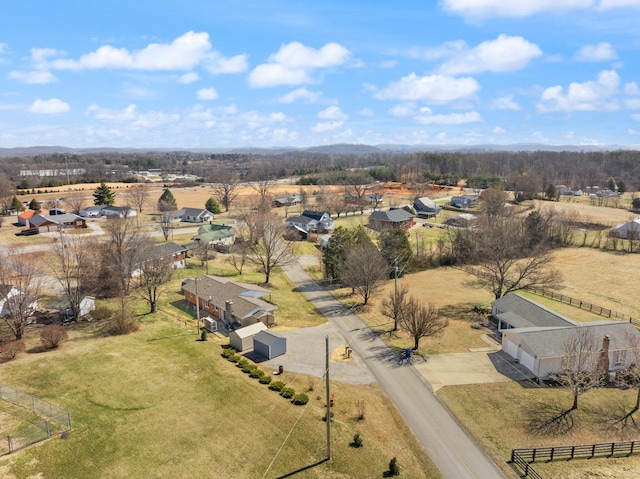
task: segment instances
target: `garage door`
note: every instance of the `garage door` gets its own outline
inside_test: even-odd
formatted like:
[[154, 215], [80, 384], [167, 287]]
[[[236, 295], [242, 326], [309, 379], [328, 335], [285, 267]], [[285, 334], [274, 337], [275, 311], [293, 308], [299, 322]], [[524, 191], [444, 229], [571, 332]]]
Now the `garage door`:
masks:
[[516, 359], [517, 359], [518, 355], [518, 348], [517, 344], [512, 341], [508, 339], [505, 339], [504, 348], [505, 351], [512, 357]]
[[521, 352], [520, 363], [527, 367], [530, 371], [534, 372], [534, 370], [535, 360], [533, 356], [529, 354], [524, 351]]

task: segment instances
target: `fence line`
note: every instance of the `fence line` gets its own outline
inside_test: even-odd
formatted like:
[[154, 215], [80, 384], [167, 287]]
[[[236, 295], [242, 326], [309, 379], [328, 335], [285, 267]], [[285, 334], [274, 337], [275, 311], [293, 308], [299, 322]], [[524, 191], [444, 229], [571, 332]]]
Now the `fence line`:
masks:
[[32, 424], [12, 434], [6, 436], [6, 443], [0, 440], [0, 455], [7, 454], [44, 440], [50, 438], [52, 435], [72, 430], [70, 414], [54, 405], [25, 392], [4, 384], [0, 384], [0, 399], [5, 400], [16, 405], [33, 411], [46, 419]]
[[530, 477], [534, 479], [542, 479], [541, 475], [533, 469], [531, 463], [538, 461], [570, 460], [577, 458], [592, 458], [597, 456], [612, 457], [621, 457], [628, 456], [640, 453], [640, 441], [625, 441], [621, 442], [602, 443], [581, 445], [565, 446], [556, 446], [535, 448], [513, 449], [511, 456], [511, 462], [521, 470], [525, 477]]
[[[596, 314], [617, 320], [629, 322], [635, 326], [640, 327], [640, 319], [635, 318], [588, 302], [543, 289], [529, 286], [524, 289], [538, 295], [549, 298], [583, 309], [587, 310]], [[485, 273], [475, 268], [467, 266], [462, 266], [461, 269], [476, 276], [485, 277], [490, 276]]]

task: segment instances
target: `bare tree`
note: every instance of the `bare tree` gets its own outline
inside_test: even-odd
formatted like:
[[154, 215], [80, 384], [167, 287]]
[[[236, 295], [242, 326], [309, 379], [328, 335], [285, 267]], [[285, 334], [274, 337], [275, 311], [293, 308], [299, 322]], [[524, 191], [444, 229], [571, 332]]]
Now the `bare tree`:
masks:
[[170, 215], [168, 212], [160, 213], [159, 221], [158, 222], [158, 226], [163, 235], [165, 242], [169, 241], [169, 237], [172, 233], [173, 229], [173, 223]]
[[363, 306], [367, 304], [370, 298], [381, 288], [383, 283], [389, 276], [390, 271], [386, 260], [372, 243], [361, 243], [350, 247], [346, 253], [344, 265], [340, 271], [340, 280], [363, 298]]
[[156, 313], [159, 297], [165, 292], [167, 283], [171, 280], [173, 273], [173, 258], [169, 255], [163, 255], [158, 253], [159, 247], [150, 243], [145, 249], [143, 256], [143, 260], [140, 265], [139, 269], [137, 294], [148, 303], [150, 309], [149, 313]]
[[366, 196], [371, 186], [367, 178], [360, 174], [354, 174], [347, 179], [344, 186], [345, 197], [349, 199], [349, 202], [357, 206], [362, 215], [366, 206], [365, 196]]
[[510, 292], [528, 287], [556, 288], [560, 282], [560, 275], [551, 265], [552, 260], [551, 251], [546, 244], [529, 245], [527, 237], [524, 233], [520, 219], [510, 215], [488, 218], [484, 218], [477, 230], [475, 236], [475, 254], [479, 262], [478, 266], [479, 272], [476, 282], [478, 286], [489, 288], [497, 299]]
[[269, 167], [262, 167], [255, 170], [252, 175], [253, 180], [250, 184], [251, 188], [258, 193], [260, 198], [258, 207], [259, 211], [264, 212], [269, 211], [271, 206], [271, 192], [276, 182], [276, 177]]
[[404, 319], [407, 303], [408, 288], [404, 285], [398, 286], [396, 285], [392, 291], [390, 291], [388, 297], [383, 300], [381, 304], [381, 310], [382, 314], [392, 319], [394, 323], [392, 331], [396, 331], [398, 328], [398, 324]]
[[150, 199], [150, 195], [149, 191], [145, 185], [139, 184], [131, 188], [128, 195], [134, 207], [137, 209], [138, 213], [142, 213], [144, 208]]
[[3, 304], [2, 311], [2, 318], [17, 340], [22, 340], [26, 326], [30, 323], [37, 310], [38, 302], [41, 298], [44, 290], [43, 278], [40, 272], [35, 268], [35, 256], [31, 255], [12, 256], [4, 255], [0, 260], [0, 299]]
[[92, 241], [73, 235], [67, 235], [60, 232], [58, 238], [52, 245], [53, 258], [49, 263], [51, 273], [59, 282], [68, 299], [70, 308], [72, 313], [72, 318], [75, 322], [80, 318], [81, 310], [81, 303], [86, 291], [85, 280], [89, 270], [91, 268], [90, 263], [91, 252], [97, 245]]
[[5, 215], [9, 214], [11, 207], [13, 197], [15, 190], [14, 186], [8, 179], [5, 175], [0, 173], [0, 214]]
[[130, 288], [132, 276], [141, 263], [144, 246], [149, 240], [147, 236], [143, 234], [134, 222], [129, 218], [113, 218], [108, 221], [105, 226], [105, 230], [107, 237], [103, 264], [113, 275], [115, 291], [120, 295], [128, 296]]
[[636, 399], [634, 407], [628, 414], [631, 415], [640, 409], [640, 340], [637, 335], [629, 331], [625, 332], [625, 339], [628, 348], [633, 356], [633, 360], [629, 368], [624, 371], [620, 371], [617, 375], [617, 380], [620, 385], [633, 385], [637, 390]]
[[562, 354], [559, 372], [549, 374], [549, 378], [571, 391], [573, 398], [572, 410], [578, 409], [578, 397], [591, 389], [602, 385], [602, 373], [599, 369], [600, 353], [600, 344], [592, 329], [585, 327], [577, 327], [570, 330], [562, 343]]
[[83, 208], [86, 202], [86, 198], [82, 195], [84, 194], [78, 192], [74, 192], [67, 196], [64, 201], [71, 213], [78, 215]]
[[401, 323], [402, 328], [410, 334], [414, 340], [413, 350], [418, 350], [420, 339], [427, 337], [436, 337], [442, 334], [444, 330], [449, 324], [447, 319], [441, 316], [439, 310], [432, 304], [423, 304], [411, 296], [407, 302]]
[[224, 208], [227, 213], [231, 205], [238, 195], [238, 189], [240, 185], [239, 179], [236, 173], [228, 170], [222, 170], [213, 176], [212, 176], [210, 180], [213, 184], [212, 189], [213, 194]]
[[250, 261], [259, 266], [261, 272], [265, 274], [265, 284], [269, 284], [270, 278], [273, 271], [279, 267], [284, 267], [295, 261], [295, 257], [291, 245], [283, 239], [286, 227], [281, 218], [275, 215], [264, 212], [260, 212], [245, 215], [244, 220], [247, 225], [249, 232]]

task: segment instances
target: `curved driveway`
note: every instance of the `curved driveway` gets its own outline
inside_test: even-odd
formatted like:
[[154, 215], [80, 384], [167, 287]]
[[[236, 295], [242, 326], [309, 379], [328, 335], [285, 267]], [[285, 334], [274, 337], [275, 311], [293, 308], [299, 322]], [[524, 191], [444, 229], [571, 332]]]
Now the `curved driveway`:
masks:
[[445, 479], [498, 479], [506, 477], [479, 447], [435, 396], [430, 386], [412, 366], [398, 365], [398, 353], [386, 345], [376, 334], [372, 333], [361, 319], [347, 310], [320, 285], [311, 279], [299, 263], [287, 268], [287, 275], [305, 295], [345, 338], [345, 340], [367, 365], [381, 388], [394, 403]]

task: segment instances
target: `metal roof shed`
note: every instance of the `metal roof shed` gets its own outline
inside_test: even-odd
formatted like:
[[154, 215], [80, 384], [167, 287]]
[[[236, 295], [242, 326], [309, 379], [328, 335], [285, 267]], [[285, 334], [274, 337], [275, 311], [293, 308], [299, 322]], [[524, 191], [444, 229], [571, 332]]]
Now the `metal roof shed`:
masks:
[[232, 347], [238, 351], [244, 351], [253, 347], [253, 339], [255, 335], [262, 331], [266, 331], [267, 327], [261, 322], [260, 322], [232, 331], [229, 335], [229, 342]]
[[261, 331], [253, 337], [253, 344], [254, 352], [269, 359], [271, 359], [286, 353], [286, 338], [269, 331]]

